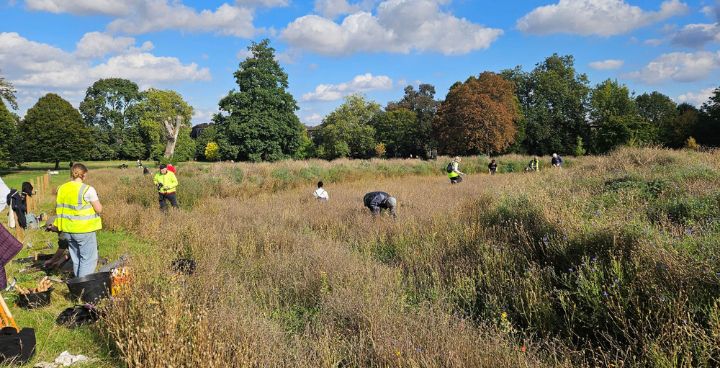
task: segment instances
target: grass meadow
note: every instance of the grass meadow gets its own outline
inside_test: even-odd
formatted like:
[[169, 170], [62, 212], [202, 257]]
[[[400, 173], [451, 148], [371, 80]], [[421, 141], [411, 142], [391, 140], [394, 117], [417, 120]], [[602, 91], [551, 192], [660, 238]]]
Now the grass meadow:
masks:
[[[186, 164], [179, 167], [181, 209], [161, 214], [150, 178], [133, 169], [92, 169], [89, 183], [98, 188], [105, 210], [99, 242], [101, 254], [110, 257], [129, 252], [134, 276], [130, 291], [106, 304], [106, 316], [99, 324], [67, 332], [35, 312], [20, 312], [23, 324], [61, 330], [68, 340], [87, 339], [86, 352], [98, 359], [96, 366], [160, 367], [295, 366], [305, 367], [428, 366], [458, 367], [481, 366], [504, 367], [647, 366], [651, 367], [716, 366], [720, 363], [720, 183], [718, 153], [624, 148], [605, 156], [568, 159], [564, 169], [543, 168], [538, 174], [521, 172], [530, 158], [516, 155], [498, 158], [500, 175], [486, 175], [487, 158], [465, 158], [460, 169], [470, 174], [460, 185], [450, 185], [443, 171], [447, 158], [432, 162], [412, 160], [316, 161], [251, 164]], [[381, 189], [399, 198], [398, 218], [372, 217], [362, 206], [363, 194]], [[169, 266], [175, 258], [194, 258], [199, 266], [192, 277], [173, 273]], [[311, 194], [317, 181], [323, 180], [331, 198], [326, 204], [314, 201]], [[62, 308], [62, 292], [56, 292], [51, 314], [52, 319]], [[59, 353], [56, 340], [41, 358]]]

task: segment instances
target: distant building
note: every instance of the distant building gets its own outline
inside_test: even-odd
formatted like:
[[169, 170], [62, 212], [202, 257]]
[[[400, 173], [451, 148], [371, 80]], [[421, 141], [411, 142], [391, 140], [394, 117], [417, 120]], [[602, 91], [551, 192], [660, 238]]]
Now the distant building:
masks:
[[308, 136], [311, 140], [315, 140], [314, 139], [321, 127], [320, 125], [312, 126], [305, 125], [305, 127], [307, 131]]
[[190, 134], [191, 138], [196, 139], [199, 137], [203, 130], [207, 128], [213, 124], [211, 123], [203, 123], [193, 126]]

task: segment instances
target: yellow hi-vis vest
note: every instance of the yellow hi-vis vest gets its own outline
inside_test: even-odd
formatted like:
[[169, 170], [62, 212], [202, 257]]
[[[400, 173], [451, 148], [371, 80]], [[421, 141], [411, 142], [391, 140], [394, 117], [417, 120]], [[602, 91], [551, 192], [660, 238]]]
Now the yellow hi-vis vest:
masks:
[[84, 199], [84, 196], [90, 187], [82, 183], [72, 181], [59, 186], [58, 191], [56, 205], [56, 217], [54, 224], [60, 232], [71, 233], [87, 233], [96, 231], [102, 228], [101, 218], [95, 211], [91, 204]]

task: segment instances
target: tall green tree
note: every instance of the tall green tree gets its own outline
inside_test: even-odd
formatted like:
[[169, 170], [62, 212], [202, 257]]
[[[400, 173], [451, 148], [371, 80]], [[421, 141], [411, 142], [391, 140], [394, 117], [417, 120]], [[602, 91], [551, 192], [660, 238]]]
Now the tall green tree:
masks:
[[700, 110], [701, 112], [697, 129], [697, 135], [696, 139], [698, 144], [716, 147], [720, 146], [720, 88], [716, 88], [713, 92], [708, 101], [703, 104]]
[[605, 153], [617, 146], [630, 143], [639, 144], [653, 143], [653, 131], [649, 122], [645, 121], [639, 116], [637, 106], [627, 87], [615, 81], [609, 79], [597, 85], [592, 91], [590, 103], [590, 118], [594, 133], [593, 151], [597, 153]]
[[290, 157], [300, 148], [303, 127], [295, 113], [298, 107], [294, 98], [288, 91], [288, 77], [275, 58], [275, 51], [269, 44], [269, 40], [266, 39], [258, 43], [254, 43], [248, 48], [252, 55], [241, 63], [239, 69], [233, 74], [239, 89], [230, 91], [219, 103], [221, 113], [216, 115], [214, 119], [224, 140], [219, 142], [224, 159], [232, 159], [258, 161], [264, 160], [273, 161]]
[[93, 128], [95, 146], [95, 159], [131, 159], [144, 158], [145, 149], [141, 139], [137, 113], [135, 106], [140, 102], [141, 94], [137, 85], [133, 82], [126, 79], [116, 78], [100, 79], [87, 89], [85, 98], [80, 105], [80, 111], [86, 124]]
[[406, 154], [412, 154], [416, 156], [422, 155], [426, 155], [433, 149], [437, 149], [437, 144], [434, 140], [432, 132], [432, 122], [437, 112], [440, 102], [435, 99], [435, 87], [430, 84], [420, 84], [417, 91], [411, 86], [405, 87], [403, 98], [397, 102], [391, 102], [386, 106], [386, 111], [390, 112], [399, 109], [405, 109], [414, 112], [416, 117], [416, 124], [417, 128], [414, 133], [413, 146]]
[[682, 147], [687, 139], [691, 134], [691, 130], [683, 131], [686, 130], [677, 124], [679, 113], [675, 102], [669, 97], [661, 93], [656, 91], [649, 93], [645, 93], [636, 97], [635, 101], [640, 117], [650, 124], [650, 132], [656, 137], [652, 140], [668, 147], [677, 148]]
[[515, 93], [513, 84], [499, 75], [491, 72], [485, 72], [476, 77], [471, 77], [463, 83], [456, 83], [451, 87], [445, 100], [441, 105], [433, 124], [441, 154], [461, 155], [473, 153], [498, 153], [506, 149], [514, 140], [516, 136], [516, 124], [520, 119], [520, 110]]
[[371, 121], [376, 133], [375, 137], [377, 142], [385, 144], [386, 154], [387, 157], [408, 157], [411, 155], [426, 154], [422, 145], [418, 146], [417, 138], [423, 134], [420, 122], [415, 112], [404, 108], [396, 108], [389, 111], [379, 114]]
[[184, 161], [192, 159], [195, 155], [195, 143], [190, 137], [193, 108], [187, 104], [179, 93], [171, 90], [160, 90], [152, 88], [142, 93], [142, 100], [136, 107], [139, 118], [139, 129], [149, 158], [157, 160], [164, 158], [176, 161]]
[[19, 126], [19, 132], [24, 143], [22, 157], [27, 161], [54, 162], [57, 170], [60, 161], [78, 161], [87, 159], [92, 148], [90, 128], [85, 125], [79, 112], [70, 103], [53, 93], [49, 93], [39, 99], [35, 105], [29, 109]]
[[13, 115], [6, 107], [3, 101], [0, 100], [0, 168], [7, 168], [21, 161], [17, 151], [17, 146], [21, 143], [17, 136], [17, 121]]
[[523, 145], [527, 151], [534, 154], [565, 153], [573, 153], [579, 137], [587, 143], [590, 139], [590, 130], [586, 120], [587, 104], [590, 89], [587, 75], [576, 73], [573, 57], [554, 54], [537, 65], [531, 73], [524, 73], [519, 68], [502, 71], [503, 76], [515, 83], [517, 96], [521, 106], [524, 119], [524, 140]]
[[369, 158], [374, 155], [375, 143], [375, 130], [371, 123], [381, 111], [380, 105], [374, 102], [366, 101], [364, 97], [359, 95], [346, 96], [345, 102], [323, 119], [321, 126], [316, 136], [317, 156], [327, 159], [333, 159], [342, 157], [361, 158]]

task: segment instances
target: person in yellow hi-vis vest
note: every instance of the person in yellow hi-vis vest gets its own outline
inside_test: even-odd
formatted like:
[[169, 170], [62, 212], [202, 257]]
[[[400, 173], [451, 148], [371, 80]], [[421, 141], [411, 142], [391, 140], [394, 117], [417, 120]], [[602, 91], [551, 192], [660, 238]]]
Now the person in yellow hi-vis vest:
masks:
[[178, 181], [174, 173], [168, 170], [167, 166], [163, 163], [159, 167], [161, 171], [154, 176], [154, 184], [156, 185], [159, 195], [160, 210], [167, 210], [166, 201], [167, 199], [174, 208], [178, 208], [176, 193]]
[[102, 208], [97, 192], [93, 187], [84, 183], [87, 177], [88, 170], [86, 166], [76, 162], [71, 168], [71, 180], [58, 188], [56, 203], [56, 217], [54, 221], [55, 226], [68, 242], [68, 248], [73, 264], [73, 271], [76, 277], [81, 277], [95, 272], [98, 259], [98, 249], [96, 232], [102, 228], [102, 222], [100, 216]]

